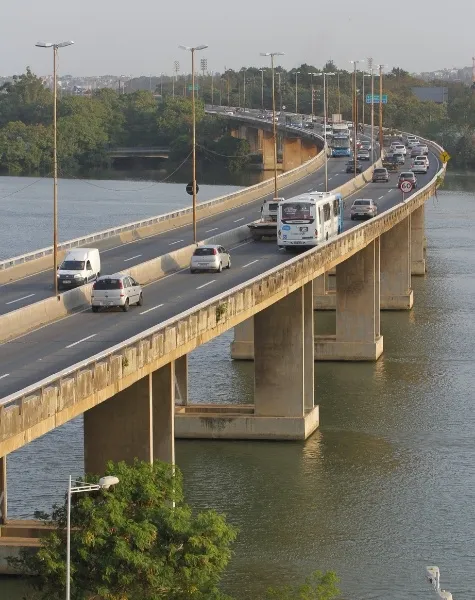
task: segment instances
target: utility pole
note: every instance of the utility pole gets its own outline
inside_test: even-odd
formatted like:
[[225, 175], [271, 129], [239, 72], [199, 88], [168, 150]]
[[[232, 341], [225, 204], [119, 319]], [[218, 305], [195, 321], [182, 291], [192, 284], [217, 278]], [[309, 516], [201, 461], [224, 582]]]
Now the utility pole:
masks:
[[371, 161], [374, 165], [374, 77], [373, 60], [371, 57], [367, 59], [371, 77]]
[[380, 64], [379, 67], [379, 133], [380, 153], [380, 157], [383, 158], [383, 104], [382, 100], [383, 88], [383, 69], [385, 65]]

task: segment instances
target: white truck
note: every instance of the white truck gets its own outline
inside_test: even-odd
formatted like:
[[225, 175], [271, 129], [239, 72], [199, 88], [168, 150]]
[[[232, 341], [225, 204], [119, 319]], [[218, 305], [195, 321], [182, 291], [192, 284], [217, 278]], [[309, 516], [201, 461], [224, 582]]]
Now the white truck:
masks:
[[253, 240], [258, 241], [262, 240], [263, 237], [268, 237], [277, 238], [277, 224], [278, 206], [280, 201], [284, 200], [284, 198], [278, 197], [269, 201], [265, 201], [261, 208], [261, 218], [249, 224], [248, 225]]
[[75, 248], [68, 251], [62, 263], [58, 268], [57, 275], [58, 290], [65, 289], [70, 289], [96, 280], [100, 274], [101, 266], [99, 250], [95, 248]]

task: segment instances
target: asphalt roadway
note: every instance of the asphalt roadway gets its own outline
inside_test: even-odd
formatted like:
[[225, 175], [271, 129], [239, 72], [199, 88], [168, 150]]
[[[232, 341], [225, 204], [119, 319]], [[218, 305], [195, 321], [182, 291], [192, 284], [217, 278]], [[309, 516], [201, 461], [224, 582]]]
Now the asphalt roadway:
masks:
[[[232, 268], [221, 273], [203, 273], [192, 275], [187, 269], [174, 273], [146, 286], [144, 290], [144, 306], [132, 307], [128, 313], [117, 310], [92, 313], [90, 309], [69, 316], [15, 339], [0, 346], [0, 399], [125, 340], [188, 309], [289, 260], [293, 255], [278, 249], [275, 242], [258, 242], [248, 241], [231, 249]], [[371, 198], [377, 201], [380, 214], [402, 201], [402, 195], [397, 186], [397, 175], [393, 175], [389, 183], [370, 184], [352, 196], [352, 200], [359, 198]], [[200, 237], [240, 225], [258, 216], [258, 202], [253, 207], [247, 206], [214, 218], [200, 225]], [[174, 240], [183, 238], [183, 245], [190, 242], [190, 228], [183, 228], [183, 235], [176, 231], [143, 242], [150, 252], [149, 257], [156, 256]], [[106, 255], [110, 261], [123, 267], [124, 257], [136, 255], [138, 244], [133, 244], [133, 248], [124, 246]], [[341, 171], [345, 161], [331, 160], [332, 185], [336, 186], [346, 180]], [[429, 174], [418, 176], [418, 187], [422, 187], [434, 177], [439, 165], [437, 157], [431, 153]], [[311, 189], [311, 177], [293, 188], [291, 194], [295, 195]], [[344, 226], [346, 230], [360, 223], [350, 220], [349, 209], [351, 202], [347, 202], [344, 215]], [[320, 180], [321, 174], [313, 180], [313, 190]]]
[[[189, 245], [193, 242], [193, 233], [191, 224], [140, 240], [120, 245], [114, 248], [101, 251], [101, 273], [105, 275], [115, 273]], [[0, 285], [0, 314], [8, 313], [51, 296], [53, 292], [53, 269]], [[262, 199], [199, 221], [197, 225], [198, 240], [203, 240], [250, 222], [259, 218]], [[282, 189], [282, 197], [289, 198], [310, 191], [324, 191], [324, 167], [294, 184]], [[345, 173], [346, 158], [328, 160], [328, 173], [329, 189], [335, 188], [349, 181], [354, 175]], [[273, 193], [265, 198], [271, 200]], [[370, 166], [370, 162], [362, 164]], [[100, 222], [96, 227], [100, 229]]]

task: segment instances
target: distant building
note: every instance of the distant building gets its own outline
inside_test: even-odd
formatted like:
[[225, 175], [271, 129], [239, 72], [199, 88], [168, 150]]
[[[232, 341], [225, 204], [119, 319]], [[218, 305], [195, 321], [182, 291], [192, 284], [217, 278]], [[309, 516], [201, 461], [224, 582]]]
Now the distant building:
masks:
[[412, 87], [411, 89], [413, 93], [419, 100], [424, 101], [431, 101], [436, 103], [441, 104], [448, 102], [448, 87]]

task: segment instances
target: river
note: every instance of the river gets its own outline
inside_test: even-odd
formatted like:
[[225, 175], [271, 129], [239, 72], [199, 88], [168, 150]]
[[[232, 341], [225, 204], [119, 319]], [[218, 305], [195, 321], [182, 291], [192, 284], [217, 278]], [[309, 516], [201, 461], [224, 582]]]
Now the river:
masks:
[[[341, 578], [341, 588], [346, 600], [420, 600], [434, 596], [424, 579], [424, 566], [434, 564], [441, 568], [443, 586], [452, 592], [456, 600], [473, 600], [475, 593], [475, 538], [473, 534], [475, 514], [475, 413], [473, 409], [475, 382], [475, 252], [475, 176], [450, 173], [437, 198], [427, 203], [428, 273], [425, 278], [413, 278], [415, 304], [412, 312], [382, 313], [384, 354], [376, 364], [316, 363], [316, 401], [320, 406], [321, 428], [303, 443], [177, 441], [177, 463], [184, 472], [186, 499], [197, 509], [212, 507], [225, 514], [241, 531], [222, 587], [241, 600], [257, 597], [269, 585], [301, 582], [313, 569], [335, 570]], [[47, 509], [62, 496], [69, 474], [82, 473], [82, 421], [78, 419], [37, 440], [9, 457], [9, 507], [11, 516], [29, 516], [34, 509]], [[253, 363], [232, 362], [228, 353], [232, 334], [228, 333], [190, 354], [190, 392], [192, 402], [252, 402]], [[0, 580], [0, 596], [13, 600], [20, 597], [21, 581]], [[316, 313], [317, 331], [328, 331], [334, 323], [334, 314]], [[216, 367], [212, 381], [209, 376], [210, 355]]]

